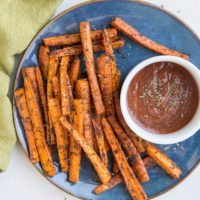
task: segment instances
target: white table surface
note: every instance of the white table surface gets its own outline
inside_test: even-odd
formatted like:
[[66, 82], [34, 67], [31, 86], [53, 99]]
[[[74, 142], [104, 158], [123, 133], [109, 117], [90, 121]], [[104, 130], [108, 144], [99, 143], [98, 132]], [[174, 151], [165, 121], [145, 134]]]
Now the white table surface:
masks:
[[[31, 164], [18, 143], [17, 142], [14, 149], [9, 167], [7, 171], [3, 173], [0, 173], [0, 199], [3, 200], [67, 200], [73, 200], [77, 199], [65, 193], [57, 188], [40, 175]], [[161, 6], [161, 5], [175, 14], [182, 18], [186, 23], [190, 25], [195, 32], [200, 36], [200, 27], [199, 23], [200, 15], [200, 1], [198, 0], [146, 0], [149, 2]], [[198, 167], [185, 181], [175, 188], [169, 192], [155, 199], [158, 200], [200, 200], [200, 191], [199, 187], [200, 183], [200, 167]], [[63, 10], [83, 1], [85, 0], [64, 0], [55, 13], [57, 14]]]

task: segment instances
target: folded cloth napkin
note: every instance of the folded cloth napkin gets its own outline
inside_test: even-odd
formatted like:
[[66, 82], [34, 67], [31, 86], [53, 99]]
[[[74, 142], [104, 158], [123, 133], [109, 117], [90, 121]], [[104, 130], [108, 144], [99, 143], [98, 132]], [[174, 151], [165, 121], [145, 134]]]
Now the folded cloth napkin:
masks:
[[26, 47], [37, 32], [47, 21], [53, 15], [54, 11], [62, 0], [2, 0], [0, 7], [0, 72], [0, 97], [1, 101], [0, 106], [0, 170], [6, 170], [10, 157], [12, 149], [16, 140], [12, 116], [11, 104], [7, 94], [8, 94], [8, 90], [10, 81], [10, 78], [14, 64], [14, 56], [21, 53]]

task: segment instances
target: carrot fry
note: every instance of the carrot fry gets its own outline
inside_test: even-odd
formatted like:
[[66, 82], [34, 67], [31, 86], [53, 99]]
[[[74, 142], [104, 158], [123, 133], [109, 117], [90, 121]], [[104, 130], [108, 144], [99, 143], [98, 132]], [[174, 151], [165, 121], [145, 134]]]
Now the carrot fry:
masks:
[[102, 118], [102, 123], [104, 131], [112, 150], [114, 156], [118, 164], [120, 170], [130, 194], [133, 199], [142, 200], [147, 199], [146, 195], [143, 190], [140, 184], [136, 178], [128, 163], [124, 154], [121, 148], [119, 143], [114, 134], [110, 125], [105, 118]]
[[[70, 45], [75, 44], [81, 42], [80, 34], [72, 34], [70, 35], [66, 35], [53, 37], [45, 38], [44, 37], [43, 41], [46, 46], [50, 46], [65, 45]], [[94, 40], [98, 40], [102, 39], [102, 30], [94, 30], [96, 31], [91, 31], [91, 39]], [[117, 35], [117, 30], [114, 28], [108, 28], [110, 29], [106, 29], [109, 35], [109, 37], [116, 37]]]
[[41, 69], [43, 78], [45, 79], [43, 80], [47, 80], [48, 74], [49, 60], [49, 56], [50, 52], [48, 47], [43, 45], [42, 44], [39, 48], [38, 60], [40, 69]]
[[67, 85], [67, 71], [69, 64], [70, 60], [69, 56], [65, 57], [62, 57], [61, 63], [60, 66], [60, 76], [61, 92], [61, 97], [62, 113], [64, 115], [69, 116], [71, 112], [70, 104], [69, 93]]
[[28, 68], [24, 68], [22, 71], [23, 78], [28, 77], [32, 83], [32, 85], [34, 92], [36, 96], [36, 99], [39, 105], [40, 114], [40, 118], [42, 121], [43, 122], [44, 122], [42, 117], [41, 110], [42, 112], [40, 101], [41, 103], [39, 92], [38, 86], [36, 78], [35, 69], [35, 67], [26, 67]]
[[39, 105], [37, 101], [36, 95], [33, 88], [33, 84], [31, 80], [26, 76], [25, 75], [24, 80], [25, 92], [27, 100], [28, 109], [30, 114], [31, 119], [33, 128], [35, 141], [39, 156], [41, 163], [42, 168], [44, 173], [45, 174], [49, 176], [54, 176], [56, 173], [51, 156], [47, 145], [45, 139], [45, 133], [44, 129], [40, 115], [41, 115], [39, 108]]
[[126, 123], [122, 114], [119, 100], [119, 95], [117, 91], [115, 91], [113, 97], [114, 95], [114, 102], [116, 114], [119, 121], [126, 133], [130, 138], [137, 149], [139, 153], [141, 153], [145, 151], [145, 150], [142, 144], [141, 139], [132, 132]]
[[53, 91], [55, 98], [59, 100], [60, 103], [61, 100], [61, 95], [60, 86], [59, 79], [57, 75], [55, 75], [52, 79], [52, 83]]
[[118, 86], [119, 86], [119, 82], [120, 80], [119, 75], [121, 75], [121, 74], [117, 68], [116, 62], [112, 46], [111, 44], [112, 44], [109, 36], [107, 31], [105, 30], [103, 30], [103, 42], [105, 49], [106, 54], [109, 56], [110, 56], [111, 61], [112, 81], [112, 85], [113, 91], [116, 91]]
[[[53, 56], [60, 57], [72, 55], [78, 55], [82, 53], [83, 51], [82, 45], [77, 45], [70, 47], [66, 47], [62, 49], [52, 51], [51, 54]], [[112, 48], [115, 49], [120, 48], [124, 46], [124, 38], [123, 40], [122, 38], [112, 42]], [[92, 46], [94, 52], [97, 52], [105, 50], [105, 49], [104, 45], [99, 42], [97, 43], [93, 43]]]
[[67, 161], [68, 155], [68, 148], [66, 143], [66, 139], [64, 131], [59, 119], [62, 115], [60, 105], [59, 100], [54, 98], [49, 100], [49, 106], [52, 118], [53, 123], [55, 130], [56, 140], [58, 152], [59, 161], [61, 168], [61, 169], [63, 172], [67, 172], [68, 170], [68, 159]]
[[105, 143], [103, 130], [102, 129], [100, 116], [94, 116], [92, 120], [93, 125], [96, 138], [98, 146], [100, 156], [102, 160], [106, 167], [108, 164], [108, 160], [107, 153], [105, 147]]
[[[93, 193], [98, 194], [100, 194], [112, 188], [113, 188], [122, 183], [124, 183], [124, 180], [122, 176], [120, 175], [122, 174], [117, 174], [111, 178], [106, 184], [101, 184], [96, 187], [93, 191]], [[153, 161], [153, 159], [149, 157], [145, 157], [143, 160], [145, 164], [146, 169], [147, 168], [151, 168], [149, 167], [155, 166], [155, 161]]]
[[77, 80], [80, 73], [80, 60], [77, 56], [73, 61], [68, 71], [70, 83], [73, 90], [74, 87], [74, 84]]
[[99, 86], [98, 80], [96, 75], [94, 57], [93, 52], [91, 39], [90, 32], [90, 26], [89, 22], [81, 22], [80, 25], [80, 30], [81, 40], [83, 48], [84, 58], [85, 58], [86, 70], [88, 75], [89, 83], [91, 90], [91, 92], [95, 108], [97, 114], [100, 115], [105, 113], [105, 109], [103, 103], [102, 97]]
[[68, 72], [66, 75], [66, 80], [68, 93], [70, 106], [70, 114], [74, 109], [73, 94], [72, 88], [70, 82], [70, 78], [69, 80]]
[[28, 144], [30, 159], [33, 164], [34, 164], [39, 162], [39, 158], [35, 142], [34, 137], [34, 135], [33, 130], [29, 113], [28, 109], [25, 95], [24, 88], [20, 88], [15, 91], [15, 99], [18, 110], [20, 115], [25, 132], [26, 137]]
[[76, 82], [76, 87], [75, 89], [76, 93], [76, 97], [82, 99], [83, 103], [84, 122], [84, 136], [89, 145], [91, 145], [93, 148], [93, 130], [92, 125], [91, 108], [90, 91], [89, 84], [87, 80], [81, 79]]
[[111, 176], [108, 170], [96, 153], [93, 148], [89, 145], [84, 137], [75, 129], [73, 127], [66, 119], [64, 116], [60, 118], [62, 124], [64, 128], [66, 128], [69, 132], [70, 134], [74, 139], [82, 148], [85, 153], [93, 165], [93, 166], [97, 173], [102, 183], [106, 183], [110, 180]]
[[113, 162], [112, 171], [115, 175], [119, 173], [119, 168], [116, 160], [114, 158]]
[[155, 160], [155, 162], [167, 172], [171, 177], [175, 179], [179, 178], [182, 173], [182, 171], [171, 159], [155, 146], [149, 142], [143, 141], [143, 144], [145, 148], [148, 155]]
[[113, 90], [112, 81], [112, 61], [109, 56], [105, 55], [101, 55], [101, 56], [97, 58], [97, 62], [98, 72], [99, 81], [101, 89], [103, 100], [105, 107], [105, 111], [107, 116], [111, 115], [114, 116], [115, 116], [113, 98], [113, 93], [112, 95]]
[[35, 67], [35, 73], [38, 87], [41, 101], [42, 106], [44, 114], [46, 129], [46, 135], [50, 134], [49, 133], [49, 121], [48, 117], [47, 102], [46, 94], [45, 92], [44, 85], [40, 69], [39, 67]]
[[47, 82], [47, 96], [48, 108], [49, 124], [49, 135], [47, 135], [47, 143], [53, 145], [56, 143], [55, 135], [53, 126], [52, 119], [50, 112], [49, 105], [49, 101], [52, 97], [53, 99], [53, 90], [52, 79], [56, 74], [58, 70], [59, 64], [59, 59], [55, 57], [51, 56], [50, 57], [49, 62], [49, 66]]
[[117, 121], [113, 116], [110, 116], [107, 118], [111, 126], [115, 132], [120, 141], [121, 141], [122, 145], [127, 153], [127, 155], [128, 155], [133, 169], [140, 182], [147, 182], [149, 179], [149, 177], [143, 162], [137, 150], [131, 140], [120, 126]]
[[120, 175], [122, 174], [118, 174], [116, 175], [109, 180], [106, 184], [101, 184], [96, 187], [92, 192], [96, 194], [100, 194], [112, 188], [113, 188], [121, 183], [125, 182], [124, 181], [122, 176]]
[[37, 101], [40, 102], [40, 98], [38, 88], [37, 82], [36, 79], [35, 70], [34, 68], [36, 67], [26, 67], [28, 68], [24, 68], [22, 71], [22, 73], [23, 77], [27, 76], [31, 81], [33, 85], [33, 89], [36, 96]]
[[[69, 181], [73, 183], [77, 183], [79, 179], [80, 168], [81, 154], [81, 147], [76, 142], [73, 137], [70, 137], [70, 153], [69, 158], [70, 162], [69, 169]], [[80, 135], [83, 135], [83, 121], [84, 117], [83, 112], [82, 100], [80, 99], [75, 99], [74, 102], [73, 122], [73, 127], [77, 130]]]
[[163, 45], [157, 43], [143, 35], [130, 25], [120, 18], [118, 17], [116, 17], [112, 22], [111, 24], [120, 31], [121, 31], [125, 34], [130, 38], [141, 45], [157, 53], [165, 55], [177, 56], [185, 59], [189, 59], [189, 56], [185, 54], [179, 52], [168, 48]]
[[143, 160], [144, 164], [147, 169], [155, 166], [156, 164], [156, 163], [153, 158], [152, 158], [148, 156], [144, 157]]

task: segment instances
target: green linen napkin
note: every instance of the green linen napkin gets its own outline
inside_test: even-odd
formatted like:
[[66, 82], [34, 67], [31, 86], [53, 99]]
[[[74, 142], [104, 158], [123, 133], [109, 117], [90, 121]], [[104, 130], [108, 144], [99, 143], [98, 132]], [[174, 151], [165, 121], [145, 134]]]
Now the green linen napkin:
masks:
[[16, 140], [15, 133], [12, 116], [11, 104], [7, 94], [9, 86], [10, 78], [14, 64], [14, 56], [22, 52], [27, 46], [31, 40], [37, 32], [47, 21], [53, 15], [54, 11], [62, 0], [3, 0], [0, 4], [0, 102], [0, 166], [0, 170], [6, 170], [10, 157], [12, 149]]

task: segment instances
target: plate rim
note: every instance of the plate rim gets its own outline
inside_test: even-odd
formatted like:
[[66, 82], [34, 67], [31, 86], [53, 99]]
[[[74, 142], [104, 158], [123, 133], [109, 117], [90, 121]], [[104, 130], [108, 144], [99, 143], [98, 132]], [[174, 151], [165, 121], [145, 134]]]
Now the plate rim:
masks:
[[[16, 87], [17, 80], [22, 67], [22, 64], [26, 56], [27, 52], [31, 47], [35, 41], [36, 39], [43, 31], [46, 28], [56, 20], [71, 11], [86, 5], [89, 5], [94, 3], [109, 2], [121, 2], [136, 3], [151, 7], [161, 11], [169, 15], [179, 22], [188, 30], [193, 34], [196, 39], [200, 42], [200, 36], [192, 29], [190, 25], [189, 25], [183, 20], [175, 14], [172, 12], [163, 7], [144, 1], [136, 0], [88, 0], [90, 1], [83, 2], [75, 5], [67, 9], [66, 9], [59, 14], [52, 18], [43, 26], [39, 30], [31, 40], [28, 44], [26, 48], [24, 50], [22, 54], [23, 55], [20, 60], [18, 67], [17, 72], [14, 77], [15, 77], [14, 84], [12, 90], [12, 115], [14, 126], [15, 132], [17, 137], [17, 141], [18, 141], [20, 145], [28, 159], [30, 161], [29, 155], [22, 144], [20, 138], [19, 140], [18, 132], [16, 126], [16, 120], [14, 114], [15, 110], [17, 110], [14, 96], [14, 92]], [[200, 158], [187, 174], [175, 184], [170, 187], [167, 189], [155, 195], [148, 196], [148, 199], [153, 199], [162, 195], [172, 190], [186, 180], [194, 171], [200, 164]], [[81, 198], [75, 195], [70, 192], [63, 189], [47, 177], [44, 175], [42, 171], [40, 171], [38, 167], [32, 163], [31, 163], [34, 168], [49, 182], [59, 189], [68, 194], [71, 195], [76, 198], [82, 200], [90, 200], [87, 198]]]

